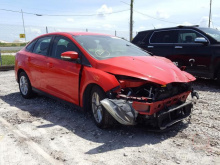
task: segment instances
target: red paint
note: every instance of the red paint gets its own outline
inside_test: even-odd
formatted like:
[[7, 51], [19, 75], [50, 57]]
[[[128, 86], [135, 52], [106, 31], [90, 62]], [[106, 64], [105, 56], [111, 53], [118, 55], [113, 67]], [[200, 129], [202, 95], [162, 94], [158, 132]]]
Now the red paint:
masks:
[[[100, 86], [105, 92], [119, 86], [122, 88], [127, 87], [137, 87], [146, 83], [154, 83], [164, 85], [173, 82], [188, 82], [196, 80], [193, 76], [179, 69], [169, 60], [161, 57], [149, 56], [127, 57], [128, 56], [111, 58], [106, 60], [97, 60], [90, 56], [81, 46], [81, 45], [74, 40], [73, 35], [104, 35], [102, 34], [90, 33], [86, 32], [68, 33], [59, 32], [57, 33], [52, 33], [43, 35], [38, 37], [50, 35], [61, 35], [70, 39], [80, 50], [91, 64], [91, 66], [82, 66], [79, 64], [45, 56], [28, 52], [24, 49], [18, 52], [16, 56], [15, 68], [16, 80], [17, 78], [17, 73], [19, 69], [23, 69], [27, 74], [33, 87], [48, 93], [52, 95], [78, 105], [83, 106], [83, 95], [87, 86], [93, 84]], [[154, 103], [146, 103], [146, 105], [150, 106], [150, 113], [139, 112], [145, 114], [152, 114], [160, 110], [157, 106], [167, 101], [168, 99], [163, 101]], [[114, 75], [122, 75], [141, 79], [139, 81], [117, 80]], [[188, 95], [189, 92], [170, 98], [171, 99], [182, 97], [182, 95]], [[82, 69], [80, 85], [79, 83], [80, 71]], [[77, 55], [68, 55], [75, 59]], [[134, 105], [139, 103], [133, 102]]]
[[170, 60], [153, 56], [144, 56], [132, 57], [128, 57], [124, 56], [126, 57], [121, 57], [111, 58], [106, 60], [102, 60], [98, 63], [97, 64], [97, 68], [104, 71], [118, 75], [124, 75], [133, 77], [138, 78], [152, 82], [163, 85], [173, 82], [185, 82], [194, 81], [195, 79], [194, 77], [187, 73], [182, 71], [173, 64]]

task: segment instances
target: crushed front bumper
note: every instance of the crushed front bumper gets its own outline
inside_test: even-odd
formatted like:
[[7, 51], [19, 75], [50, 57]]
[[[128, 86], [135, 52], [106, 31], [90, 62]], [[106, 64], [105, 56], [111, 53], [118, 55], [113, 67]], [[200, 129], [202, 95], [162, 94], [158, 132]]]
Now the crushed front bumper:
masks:
[[[137, 117], [139, 114], [144, 115], [146, 120], [150, 119], [150, 121], [154, 122], [157, 127], [162, 130], [163, 130], [172, 125], [182, 120], [187, 117], [191, 114], [191, 110], [193, 107], [193, 101], [178, 103], [177, 103], [178, 99], [176, 98], [186, 98], [190, 92], [188, 92], [162, 101], [151, 103], [142, 103], [138, 106], [135, 106], [134, 102], [121, 99], [109, 99], [107, 98], [101, 101], [101, 103], [110, 114], [120, 123], [124, 125], [134, 125], [138, 123], [138, 119]], [[147, 106], [148, 107], [145, 112], [144, 111], [144, 110]], [[138, 110], [135, 108], [139, 107], [140, 109]], [[172, 104], [174, 101], [176, 104]], [[178, 100], [181, 101], [181, 99]], [[151, 112], [154, 111], [154, 113]]]
[[184, 103], [178, 106], [171, 107], [165, 110], [160, 111], [157, 115], [157, 119], [158, 127], [162, 130], [163, 130], [172, 125], [182, 120], [187, 117], [191, 114], [191, 110], [193, 107], [193, 106], [192, 102], [186, 102], [188, 103]]

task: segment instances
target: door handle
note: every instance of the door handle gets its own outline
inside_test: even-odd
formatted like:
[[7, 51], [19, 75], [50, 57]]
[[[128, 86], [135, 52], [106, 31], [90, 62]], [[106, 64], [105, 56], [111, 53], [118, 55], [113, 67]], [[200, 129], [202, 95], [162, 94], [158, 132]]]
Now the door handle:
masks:
[[28, 57], [28, 62], [32, 61], [31, 60], [31, 57]]
[[47, 63], [48, 67], [51, 68], [53, 67], [53, 64], [51, 63]]
[[154, 46], [148, 46], [148, 48], [154, 48]]
[[189, 59], [189, 62], [192, 67], [195, 61], [195, 59]]
[[180, 46], [175, 46], [176, 49], [182, 49], [184, 47]]

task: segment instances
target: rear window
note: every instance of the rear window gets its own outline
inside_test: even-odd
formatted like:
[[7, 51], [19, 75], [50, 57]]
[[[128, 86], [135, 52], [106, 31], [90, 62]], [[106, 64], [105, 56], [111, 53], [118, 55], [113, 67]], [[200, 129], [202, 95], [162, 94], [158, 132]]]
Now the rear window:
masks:
[[140, 44], [146, 37], [148, 33], [149, 35], [149, 32], [139, 32], [132, 41], [132, 43], [136, 44]]
[[27, 51], [32, 52], [35, 44], [37, 40], [35, 40], [31, 42], [26, 48]]
[[175, 34], [174, 30], [170, 30], [172, 31], [160, 31], [154, 32], [150, 40], [150, 43], [175, 43], [176, 39], [175, 41]]
[[38, 40], [35, 45], [34, 48], [33, 53], [44, 55], [47, 55], [48, 54], [48, 50], [49, 48], [50, 42], [52, 38], [50, 35], [49, 37], [45, 37], [38, 39]]

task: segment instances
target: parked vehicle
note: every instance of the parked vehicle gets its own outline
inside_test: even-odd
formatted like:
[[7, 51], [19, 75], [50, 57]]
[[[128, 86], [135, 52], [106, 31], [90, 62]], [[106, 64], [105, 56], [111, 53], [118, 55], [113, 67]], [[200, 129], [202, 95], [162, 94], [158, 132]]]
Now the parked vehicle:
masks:
[[180, 26], [176, 27], [160, 29], [156, 29], [139, 32], [133, 40], [132, 43], [156, 55], [165, 57], [176, 63], [177, 67], [186, 66], [186, 71], [198, 77], [205, 77], [214, 79], [218, 78], [217, 79], [220, 85], [220, 31], [213, 29], [209, 28], [205, 28], [197, 26]]
[[133, 125], [142, 122], [146, 122], [156, 127], [163, 129], [185, 118], [190, 115], [192, 106], [192, 101], [186, 101], [189, 94], [196, 95], [191, 86], [191, 82], [195, 80], [193, 76], [175, 66], [171, 61], [165, 58], [150, 55], [131, 43], [119, 38], [113, 36], [101, 34], [82, 32], [59, 32], [42, 35], [32, 41], [23, 49], [16, 54], [15, 71], [16, 79], [18, 82], [21, 95], [25, 98], [31, 98], [35, 92], [39, 92], [51, 95], [69, 102], [78, 105], [84, 109], [92, 112], [94, 120], [97, 126], [103, 128], [110, 126], [114, 123], [118, 122], [125, 125]]

